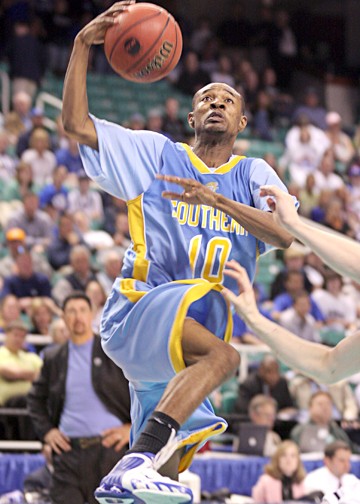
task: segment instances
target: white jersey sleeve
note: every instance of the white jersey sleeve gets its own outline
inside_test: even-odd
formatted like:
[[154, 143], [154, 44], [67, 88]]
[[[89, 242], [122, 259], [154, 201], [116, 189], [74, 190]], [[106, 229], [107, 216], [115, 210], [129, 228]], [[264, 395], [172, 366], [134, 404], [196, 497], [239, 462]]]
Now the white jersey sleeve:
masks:
[[119, 198], [127, 200], [133, 199], [145, 191], [161, 169], [161, 157], [164, 145], [171, 140], [160, 134], [149, 131], [134, 131], [104, 120], [98, 119], [90, 115], [96, 129], [98, 141], [98, 151], [80, 143], [79, 148], [84, 168], [88, 176], [107, 192]]

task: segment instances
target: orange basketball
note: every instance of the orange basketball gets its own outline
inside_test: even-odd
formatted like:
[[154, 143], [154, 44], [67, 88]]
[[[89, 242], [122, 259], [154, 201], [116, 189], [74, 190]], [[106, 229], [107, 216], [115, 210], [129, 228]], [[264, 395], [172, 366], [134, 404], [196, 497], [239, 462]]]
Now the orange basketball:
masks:
[[119, 23], [110, 27], [105, 34], [104, 48], [107, 59], [114, 70], [125, 79], [142, 83], [154, 82], [163, 78], [175, 67], [179, 60], [182, 49], [182, 35], [179, 27], [172, 15], [159, 6], [149, 3], [130, 4], [127, 11], [119, 15]]

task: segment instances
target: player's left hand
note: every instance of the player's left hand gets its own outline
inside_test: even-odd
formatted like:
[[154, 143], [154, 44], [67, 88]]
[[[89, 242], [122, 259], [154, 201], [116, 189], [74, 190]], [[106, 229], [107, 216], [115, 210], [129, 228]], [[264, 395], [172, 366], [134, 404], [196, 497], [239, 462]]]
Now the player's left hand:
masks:
[[131, 424], [124, 424], [120, 426], [107, 429], [101, 433], [103, 438], [102, 442], [103, 446], [108, 448], [113, 447], [116, 452], [119, 452], [125, 445], [129, 444]]
[[167, 199], [182, 201], [186, 203], [196, 205], [201, 204], [216, 207], [217, 195], [210, 189], [196, 180], [169, 175], [163, 175], [159, 174], [155, 177], [159, 179], [176, 184], [182, 187], [185, 190], [181, 193], [169, 191], [163, 191], [162, 196]]
[[245, 321], [249, 317], [259, 315], [254, 291], [246, 270], [239, 263], [234, 260], [226, 262], [226, 269], [224, 269], [224, 274], [232, 278], [238, 283], [239, 295], [237, 296], [230, 290], [224, 287], [221, 292], [225, 299], [232, 303], [236, 311]]

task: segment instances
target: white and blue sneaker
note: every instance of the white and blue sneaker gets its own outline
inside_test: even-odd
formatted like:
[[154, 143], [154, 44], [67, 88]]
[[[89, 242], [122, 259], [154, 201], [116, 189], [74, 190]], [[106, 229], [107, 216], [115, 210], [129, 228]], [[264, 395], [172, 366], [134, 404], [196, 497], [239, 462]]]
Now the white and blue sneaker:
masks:
[[95, 497], [100, 504], [189, 504], [193, 502], [193, 498], [192, 491], [187, 487], [167, 477], [161, 476], [156, 469], [156, 458], [154, 454], [148, 453], [130, 453], [122, 458], [109, 474], [103, 478], [100, 487], [95, 490]]

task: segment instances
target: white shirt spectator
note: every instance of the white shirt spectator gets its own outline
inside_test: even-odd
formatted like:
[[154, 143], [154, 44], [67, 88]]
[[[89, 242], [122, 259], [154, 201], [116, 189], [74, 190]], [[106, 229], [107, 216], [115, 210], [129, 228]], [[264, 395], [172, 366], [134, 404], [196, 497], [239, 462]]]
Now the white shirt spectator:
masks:
[[341, 486], [343, 490], [351, 488], [355, 485], [358, 485], [360, 482], [358, 478], [354, 475], [348, 473], [343, 475], [340, 479], [333, 474], [328, 468], [324, 466], [317, 469], [307, 474], [304, 481], [305, 488], [307, 493], [310, 493], [316, 491], [321, 491], [325, 494], [334, 492], [338, 490]]
[[40, 155], [39, 152], [34, 149], [26, 149], [22, 155], [21, 159], [30, 165], [32, 169], [34, 183], [41, 187], [47, 183], [51, 183], [53, 171], [56, 166], [56, 158], [53, 152], [46, 150]]

